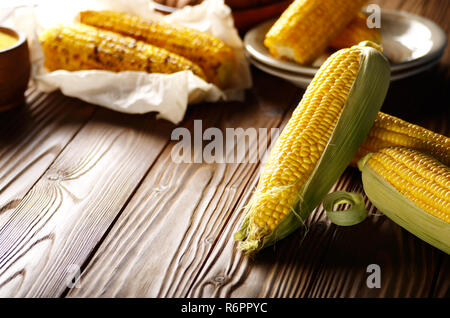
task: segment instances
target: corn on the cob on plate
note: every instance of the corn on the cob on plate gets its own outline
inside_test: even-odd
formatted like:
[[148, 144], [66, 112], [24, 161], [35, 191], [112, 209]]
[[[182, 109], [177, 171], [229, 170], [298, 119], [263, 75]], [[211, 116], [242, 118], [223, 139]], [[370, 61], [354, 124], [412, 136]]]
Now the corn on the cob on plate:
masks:
[[393, 116], [380, 112], [366, 139], [353, 160], [351, 164], [355, 165], [362, 157], [371, 152], [375, 152], [384, 148], [392, 146], [403, 146], [408, 148], [415, 149], [428, 154], [434, 157], [446, 165], [450, 165], [450, 138], [405, 121]]
[[381, 34], [379, 28], [369, 28], [367, 25], [367, 17], [364, 13], [359, 12], [336, 38], [333, 39], [329, 46], [336, 50], [353, 46], [363, 41], [370, 41], [381, 45]]
[[305, 65], [309, 64], [319, 56], [327, 47], [330, 43], [348, 24], [361, 9], [367, 0], [335, 0], [331, 1], [315, 0], [295, 0], [284, 12], [267, 33], [265, 38], [264, 43], [274, 57], [293, 60], [300, 64]]
[[324, 63], [316, 74], [303, 97], [270, 153], [261, 175], [257, 188], [245, 210], [245, 216], [240, 231], [235, 234], [235, 239], [241, 241], [240, 248], [247, 252], [256, 251], [284, 237], [300, 226], [309, 214], [320, 202], [350, 162], [364, 139], [374, 121], [384, 99], [389, 83], [389, 66], [387, 61], [378, 50], [363, 44], [336, 52]]
[[417, 236], [445, 252], [450, 254], [450, 168], [432, 157], [416, 150], [400, 147], [389, 147], [368, 155], [359, 161], [358, 165], [362, 173], [362, 179], [365, 192], [372, 203], [382, 212], [398, 224]]
[[201, 67], [208, 81], [221, 88], [226, 88], [230, 83], [235, 67], [236, 62], [232, 48], [219, 39], [203, 32], [181, 26], [177, 26], [158, 21], [149, 21], [137, 16], [132, 15], [125, 13], [109, 11], [82, 11], [79, 16], [80, 22], [103, 29], [119, 33], [171, 51], [192, 61]]
[[125, 71], [142, 71], [150, 73], [173, 73], [184, 70], [190, 70], [201, 78], [205, 78], [204, 73], [198, 65], [178, 55], [168, 51], [122, 35], [77, 23], [70, 25], [61, 25], [46, 30], [40, 37], [45, 57], [45, 66], [48, 70], [52, 71], [61, 69], [71, 71], [96, 69], [116, 72]]

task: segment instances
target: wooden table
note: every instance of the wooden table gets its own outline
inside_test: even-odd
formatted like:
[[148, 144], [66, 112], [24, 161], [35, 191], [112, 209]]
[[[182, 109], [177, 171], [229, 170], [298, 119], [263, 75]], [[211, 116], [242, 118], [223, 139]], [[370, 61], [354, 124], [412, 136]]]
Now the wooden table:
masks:
[[[60, 93], [44, 94], [30, 88], [27, 93], [27, 105], [0, 116], [0, 296], [33, 297], [361, 297], [449, 297], [450, 257], [416, 238], [379, 213], [367, 202], [371, 215], [363, 224], [348, 228], [331, 225], [320, 207], [313, 213], [307, 223], [308, 233], [299, 231], [251, 259], [237, 251], [231, 235], [238, 228], [244, 206], [256, 184], [260, 167], [258, 163], [224, 164], [175, 164], [169, 157], [175, 142], [169, 139], [175, 126], [152, 115], [127, 115], [116, 113], [64, 96]], [[190, 108], [182, 126], [192, 129], [194, 119], [203, 119], [203, 129], [210, 127], [283, 127], [304, 91], [280, 80], [253, 69], [255, 87], [249, 91], [245, 103], [197, 104]], [[392, 84], [383, 110], [447, 135], [449, 131], [450, 51], [448, 47], [440, 66], [424, 74]], [[446, 0], [376, 1], [384, 7], [411, 11], [432, 19], [450, 32], [450, 3]], [[349, 167], [334, 188], [362, 192], [359, 172]], [[378, 264], [381, 269], [381, 288], [369, 289], [366, 284], [368, 264]], [[79, 284], [70, 284], [78, 268], [82, 275]]]

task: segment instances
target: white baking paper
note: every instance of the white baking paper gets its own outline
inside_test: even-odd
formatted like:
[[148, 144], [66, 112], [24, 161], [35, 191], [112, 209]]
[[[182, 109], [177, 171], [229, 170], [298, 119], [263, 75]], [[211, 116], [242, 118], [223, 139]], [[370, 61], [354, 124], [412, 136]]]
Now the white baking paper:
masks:
[[[243, 100], [244, 90], [252, 86], [251, 77], [248, 63], [244, 55], [243, 44], [234, 26], [230, 8], [225, 5], [223, 0], [206, 0], [200, 5], [185, 8], [166, 16], [156, 13], [149, 0], [82, 0], [72, 1], [50, 0], [41, 0], [33, 5], [28, 2], [17, 2], [13, 12], [7, 12], [4, 7], [0, 13], [7, 17], [6, 23], [13, 26], [27, 34], [32, 59], [32, 79], [39, 90], [48, 92], [59, 89], [66, 95], [124, 113], [137, 113], [158, 112], [158, 117], [166, 119], [176, 124], [183, 120], [187, 105], [203, 101], [212, 102], [222, 100]], [[38, 39], [38, 34], [50, 26], [61, 23], [70, 23], [81, 10], [95, 10], [108, 9], [136, 14], [148, 19], [161, 19], [171, 23], [177, 23], [209, 33], [221, 39], [234, 49], [238, 62], [238, 66], [232, 80], [231, 88], [224, 92], [214, 85], [206, 82], [189, 71], [184, 71], [172, 74], [161, 74], [129, 71], [117, 73], [97, 70], [70, 72], [61, 70], [48, 73], [43, 66], [44, 57]]]

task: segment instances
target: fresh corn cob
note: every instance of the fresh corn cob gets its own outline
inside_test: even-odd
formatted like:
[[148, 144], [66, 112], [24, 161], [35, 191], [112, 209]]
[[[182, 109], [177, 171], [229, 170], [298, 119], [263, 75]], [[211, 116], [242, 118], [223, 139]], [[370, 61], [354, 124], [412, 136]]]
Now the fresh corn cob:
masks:
[[432, 157], [415, 150], [401, 147], [390, 147], [368, 155], [359, 161], [358, 165], [362, 173], [362, 179], [365, 192], [372, 203], [382, 212], [401, 226], [427, 242], [449, 254], [450, 250], [450, 168]]
[[370, 41], [381, 45], [381, 34], [378, 28], [369, 28], [367, 25], [367, 17], [364, 13], [359, 12], [338, 36], [331, 41], [330, 47], [336, 50], [353, 46], [363, 41]]
[[116, 72], [125, 71], [142, 71], [150, 73], [173, 73], [184, 70], [190, 70], [199, 77], [206, 78], [199, 66], [184, 58], [168, 51], [122, 35], [81, 24], [72, 24], [74, 25], [59, 26], [48, 29], [40, 38], [45, 56], [45, 67], [51, 71], [62, 69], [70, 71], [96, 69]]
[[310, 64], [321, 54], [335, 37], [343, 31], [343, 30], [360, 10], [366, 1], [364, 0], [335, 0], [331, 1], [315, 0], [295, 0], [284, 12], [281, 16], [275, 23], [266, 35], [264, 43], [269, 50], [271, 54], [277, 58], [283, 58], [293, 60], [300, 64]]
[[383, 148], [394, 146], [403, 146], [409, 148], [415, 149], [428, 154], [434, 157], [446, 165], [450, 166], [450, 138], [441, 135], [416, 125], [412, 124], [393, 116], [380, 112], [366, 139], [353, 160], [351, 164], [355, 165], [362, 157], [371, 152], [375, 152]]
[[200, 66], [205, 74], [208, 81], [217, 85], [218, 87], [225, 88], [229, 85], [234, 71], [235, 63], [233, 50], [223, 42], [217, 38], [199, 31], [181, 26], [177, 26], [157, 21], [149, 21], [139, 17], [120, 12], [106, 11], [82, 11], [79, 16], [80, 22], [104, 29], [122, 34], [168, 50], [186, 58], [192, 61]]
[[384, 99], [389, 83], [389, 64], [379, 51], [366, 45], [371, 43], [363, 43], [358, 46], [341, 50], [329, 57], [316, 74], [303, 97], [270, 153], [259, 180], [256, 191], [245, 209], [245, 216], [240, 231], [235, 234], [235, 239], [241, 241], [239, 248], [247, 252], [253, 252], [271, 244], [284, 237], [301, 225], [310, 213], [320, 202], [350, 162], [364, 139], [374, 121]]

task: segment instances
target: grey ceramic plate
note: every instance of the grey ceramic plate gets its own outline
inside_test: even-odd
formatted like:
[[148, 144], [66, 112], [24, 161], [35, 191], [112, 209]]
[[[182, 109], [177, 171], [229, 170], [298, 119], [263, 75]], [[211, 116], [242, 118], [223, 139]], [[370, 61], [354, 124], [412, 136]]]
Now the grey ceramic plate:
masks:
[[[402, 11], [388, 10], [383, 9], [381, 15], [382, 44], [384, 48], [384, 53], [391, 62], [391, 72], [404, 71], [427, 63], [441, 57], [448, 41], [445, 33], [438, 25], [431, 21], [422, 17]], [[292, 62], [279, 60], [272, 57], [263, 43], [264, 36], [275, 20], [271, 20], [263, 23], [252, 29], [245, 35], [244, 42], [247, 53], [254, 59], [264, 64], [283, 70], [308, 75], [314, 75], [321, 63], [325, 59], [321, 58], [314, 62], [314, 66], [303, 66]]]
[[[256, 67], [260, 69], [265, 72], [277, 77], [284, 79], [292, 83], [297, 86], [304, 88], [308, 86], [312, 79], [314, 75], [305, 75], [287, 71], [272, 67], [257, 60], [251, 57], [248, 57], [251, 63]], [[427, 63], [411, 69], [400, 72], [392, 73], [390, 80], [392, 82], [412, 76], [425, 71], [431, 68], [441, 61], [439, 57], [437, 59], [430, 61]]]
[[299, 87], [306, 88], [312, 80], [312, 76], [307, 78], [307, 75], [302, 76], [297, 74], [271, 67], [251, 57], [249, 57], [250, 62], [256, 67], [267, 73], [277, 77], [281, 78], [290, 82]]

